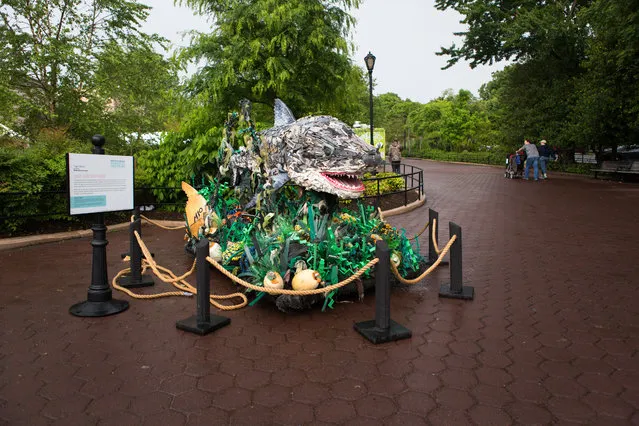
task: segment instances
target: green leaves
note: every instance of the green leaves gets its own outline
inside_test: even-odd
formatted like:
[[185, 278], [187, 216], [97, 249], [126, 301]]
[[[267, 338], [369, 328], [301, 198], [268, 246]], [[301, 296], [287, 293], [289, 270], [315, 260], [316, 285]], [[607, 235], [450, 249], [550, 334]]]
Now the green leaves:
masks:
[[[149, 7], [136, 1], [122, 0], [13, 0], [0, 7], [0, 37], [4, 43], [0, 43], [0, 117], [10, 123], [18, 117], [24, 118], [22, 131], [35, 137], [41, 128], [63, 126], [68, 128], [70, 134], [83, 139], [99, 132], [106, 136], [110, 143], [110, 153], [123, 152], [116, 142], [124, 143], [124, 133], [161, 130], [165, 118], [163, 114], [170, 88], [177, 85], [175, 67], [153, 51], [165, 41], [158, 37], [144, 34], [139, 31], [140, 24], [147, 18]], [[15, 103], [15, 107], [5, 107], [4, 100]]]
[[322, 1], [318, 0], [288, 0], [284, 1], [264, 0], [247, 2], [239, 0], [220, 1], [214, 0], [187, 0], [182, 2], [203, 13], [211, 13], [217, 25], [212, 34], [199, 34], [190, 47], [181, 53], [181, 57], [190, 60], [203, 60], [206, 64], [190, 84], [198, 94], [207, 91], [213, 96], [210, 100], [212, 109], [224, 112], [236, 108], [237, 101], [242, 98], [272, 106], [276, 97], [284, 99], [292, 110], [299, 116], [320, 110], [324, 113], [347, 112], [353, 109], [352, 91], [348, 86], [353, 84], [365, 94], [365, 85], [361, 85], [361, 73], [356, 73], [348, 57], [350, 51], [347, 39], [353, 19], [347, 12], [349, 7], [357, 7], [359, 0]]

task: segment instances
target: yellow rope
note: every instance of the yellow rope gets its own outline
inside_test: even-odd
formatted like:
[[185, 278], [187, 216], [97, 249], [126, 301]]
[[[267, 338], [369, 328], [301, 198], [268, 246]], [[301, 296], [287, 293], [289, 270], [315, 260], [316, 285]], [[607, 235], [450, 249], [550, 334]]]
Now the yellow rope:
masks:
[[167, 230], [184, 230], [186, 226], [170, 227], [166, 226], [159, 223], [155, 221], [150, 219], [143, 215], [140, 215], [140, 217], [148, 222], [161, 228]]
[[431, 222], [427, 222], [421, 230], [410, 239], [412, 240], [416, 239], [429, 227], [430, 223]]
[[[121, 291], [127, 294], [131, 297], [137, 299], [152, 299], [165, 297], [180, 296], [191, 296], [191, 292], [185, 289], [182, 291], [176, 291], [159, 293], [151, 294], [139, 294], [135, 293], [128, 289], [117, 284], [118, 277], [119, 278], [132, 270], [129, 268], [125, 268], [119, 272], [112, 280], [112, 285], [114, 289]], [[180, 288], [178, 283], [176, 287]], [[142, 273], [145, 273], [144, 268]]]
[[401, 276], [394, 263], [390, 261], [391, 269], [396, 277], [401, 283], [409, 285], [414, 284], [424, 279], [428, 275], [439, 265], [443, 258], [447, 253], [457, 238], [454, 234], [449, 241], [443, 249], [439, 255], [438, 259], [426, 270], [419, 276], [413, 279], [406, 279]]
[[[142, 240], [138, 232], [133, 231], [145, 257], [145, 263], [143, 273], [147, 265], [151, 268], [157, 277], [164, 282], [171, 284], [180, 290], [179, 292], [169, 292], [147, 295], [136, 294], [129, 290], [118, 285], [116, 280], [125, 273], [130, 271], [130, 268], [120, 271], [113, 280], [113, 287], [126, 293], [133, 298], [148, 299], [173, 296], [188, 296], [185, 293], [197, 294], [197, 289], [183, 279], [190, 275], [195, 270], [196, 264], [195, 260], [191, 269], [178, 278], [172, 271], [157, 264], [153, 259], [150, 252]], [[240, 309], [248, 304], [248, 298], [243, 293], [233, 293], [225, 295], [210, 295], [210, 303], [221, 310], [229, 310]], [[223, 305], [216, 302], [216, 300], [223, 300], [239, 297], [243, 301], [234, 305]]]
[[437, 219], [433, 217], [432, 235], [432, 239], [433, 247], [438, 256], [441, 252], [438, 246], [437, 241]]
[[207, 256], [207, 261], [217, 268], [222, 273], [236, 283], [253, 290], [273, 294], [304, 295], [309, 295], [325, 293], [344, 286], [358, 278], [374, 265], [378, 263], [379, 259], [375, 258], [370, 261], [350, 277], [338, 283], [324, 287], [317, 288], [312, 290], [299, 290], [277, 289], [272, 289], [254, 285], [234, 275], [213, 259]]
[[158, 270], [157, 265], [152, 256], [149, 250], [146, 246], [138, 232], [134, 230], [134, 235], [135, 235], [139, 245], [149, 265], [152, 269], [155, 274], [163, 281], [167, 283], [172, 283], [180, 281], [189, 276], [195, 270], [196, 264], [196, 260], [194, 260], [193, 264], [189, 271], [179, 277], [176, 277], [172, 279], [165, 278], [162, 273]]

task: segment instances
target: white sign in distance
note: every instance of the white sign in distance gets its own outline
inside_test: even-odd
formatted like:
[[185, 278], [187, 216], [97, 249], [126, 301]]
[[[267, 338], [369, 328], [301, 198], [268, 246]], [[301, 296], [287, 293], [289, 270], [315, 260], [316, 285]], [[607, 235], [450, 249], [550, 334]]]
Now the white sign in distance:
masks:
[[67, 168], [69, 199], [69, 214], [73, 215], [130, 210], [134, 209], [134, 162], [132, 156], [118, 156], [108, 155], [67, 153]]

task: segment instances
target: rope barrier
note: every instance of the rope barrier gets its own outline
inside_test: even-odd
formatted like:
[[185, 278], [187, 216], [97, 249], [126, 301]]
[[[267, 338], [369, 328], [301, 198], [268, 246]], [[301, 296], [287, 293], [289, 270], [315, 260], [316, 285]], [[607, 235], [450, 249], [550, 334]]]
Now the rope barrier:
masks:
[[408, 280], [402, 277], [393, 262], [390, 262], [391, 269], [399, 281], [404, 284], [411, 285], [416, 283], [422, 280], [434, 270], [439, 264], [450, 249], [457, 238], [457, 236], [453, 235], [441, 252], [437, 260], [426, 270], [419, 276], [413, 279]]
[[168, 279], [161, 273], [157, 267], [157, 263], [154, 261], [152, 256], [149, 250], [146, 246], [138, 232], [134, 230], [134, 234], [143, 253], [147, 262], [155, 274], [163, 281], [167, 283], [173, 283], [184, 280], [187, 277], [193, 273], [196, 267], [196, 261], [194, 260], [193, 264], [189, 271], [188, 271], [180, 277], [176, 277], [172, 279]]
[[433, 217], [432, 235], [432, 239], [433, 247], [435, 251], [438, 255], [442, 252], [441, 251], [438, 246], [437, 241], [437, 219]]
[[[428, 227], [430, 223], [428, 221], [424, 226], [421, 231], [420, 231], [411, 238], [409, 239], [412, 240], [417, 239]], [[378, 206], [378, 209], [379, 217], [382, 222], [386, 223], [385, 219], [384, 219], [382, 210]]]
[[[155, 221], [150, 219], [143, 215], [140, 215], [140, 219], [141, 218], [154, 225], [166, 230], [184, 230], [185, 226], [170, 227], [168, 226], [163, 225]], [[133, 222], [133, 217], [132, 220]]]
[[[133, 298], [138, 299], [152, 299], [165, 297], [182, 296], [191, 296], [190, 292], [186, 288], [182, 289], [184, 291], [175, 291], [159, 293], [151, 294], [139, 294], [132, 292], [132, 291], [117, 284], [117, 280], [123, 275], [131, 271], [131, 268], [126, 268], [122, 270], [113, 278], [112, 283], [113, 288], [123, 292]], [[144, 273], [146, 269], [146, 263], [143, 268]], [[179, 284], [175, 285], [177, 288], [181, 288]]]
[[430, 223], [431, 222], [427, 222], [421, 230], [410, 239], [412, 240], [416, 239], [429, 227]]
[[[153, 259], [150, 252], [144, 243], [137, 231], [133, 231], [136, 238], [145, 257], [145, 268], [150, 267], [159, 279], [166, 283], [170, 283], [181, 291], [177, 292], [168, 292], [146, 295], [138, 294], [134, 293], [128, 289], [122, 287], [117, 284], [117, 278], [130, 271], [130, 268], [120, 271], [113, 280], [113, 287], [118, 290], [123, 291], [133, 298], [142, 299], [149, 299], [173, 296], [185, 296], [197, 294], [197, 289], [183, 279], [192, 274], [196, 266], [196, 260], [192, 265], [191, 269], [178, 278], [172, 271], [157, 264]], [[228, 311], [243, 308], [248, 304], [248, 299], [243, 293], [233, 293], [225, 295], [210, 295], [210, 303], [220, 310]], [[222, 305], [215, 300], [225, 300], [237, 297], [243, 301], [234, 305]]]
[[[124, 292], [135, 299], [150, 299], [175, 296], [189, 296], [197, 294], [197, 289], [183, 279], [194, 273], [196, 266], [196, 260], [189, 271], [178, 277], [172, 271], [157, 264], [153, 259], [150, 252], [138, 232], [134, 231], [136, 238], [145, 258], [143, 272], [150, 267], [158, 278], [167, 283], [171, 284], [181, 291], [176, 291], [153, 294], [137, 294], [117, 284], [117, 279], [128, 272], [130, 272], [130, 268], [123, 269], [112, 279], [113, 288]], [[326, 293], [349, 284], [360, 277], [373, 266], [379, 262], [379, 258], [374, 258], [348, 278], [335, 284], [310, 290], [271, 289], [252, 284], [234, 275], [212, 258], [207, 256], [206, 260], [223, 274], [236, 283], [254, 291], [276, 294], [296, 295], [300, 296]], [[398, 280], [403, 284], [412, 285], [422, 280], [436, 268], [450, 249], [457, 238], [454, 234], [445, 246], [440, 250], [435, 239], [436, 233], [436, 219], [433, 219], [432, 236], [435, 251], [439, 256], [437, 260], [419, 276], [410, 280], [402, 277], [394, 263], [390, 262], [391, 269]], [[233, 293], [225, 295], [210, 295], [210, 303], [219, 309], [224, 310], [240, 309], [248, 304], [248, 298], [243, 293]], [[242, 302], [234, 305], [223, 305], [216, 302], [216, 300], [226, 300], [236, 297], [242, 298]], [[166, 227], [141, 215], [142, 219], [163, 229], [171, 230], [184, 229], [184, 227]], [[412, 239], [419, 237], [429, 226], [431, 222], [427, 222], [422, 229]], [[378, 208], [380, 218], [383, 222], [382, 211]]]
[[378, 263], [379, 259], [375, 258], [370, 261], [350, 277], [338, 283], [324, 287], [318, 288], [311, 290], [299, 290], [277, 289], [271, 289], [254, 285], [234, 275], [213, 259], [207, 256], [207, 261], [215, 267], [222, 273], [236, 283], [253, 290], [273, 294], [302, 295], [311, 295], [325, 293], [344, 286], [358, 278], [374, 265]]

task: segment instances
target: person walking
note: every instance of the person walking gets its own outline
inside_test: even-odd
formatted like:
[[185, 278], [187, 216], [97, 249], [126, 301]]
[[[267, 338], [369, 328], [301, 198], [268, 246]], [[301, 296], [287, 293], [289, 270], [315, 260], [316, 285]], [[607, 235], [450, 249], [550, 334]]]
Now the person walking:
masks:
[[526, 155], [526, 160], [524, 174], [523, 179], [528, 181], [530, 168], [532, 165], [534, 173], [533, 173], [535, 181], [538, 181], [539, 173], [538, 167], [539, 157], [539, 152], [536, 145], [532, 144], [528, 139], [524, 139], [524, 145], [519, 149], [525, 151]]
[[399, 141], [395, 139], [392, 143], [389, 149], [389, 154], [391, 162], [392, 167], [392, 171], [395, 173], [400, 174], [401, 154], [401, 147]]
[[538, 150], [539, 154], [539, 163], [541, 171], [541, 175], [543, 179], [547, 179], [547, 163], [555, 157], [555, 153], [551, 148], [547, 146], [547, 140], [540, 140], [540, 146]]

